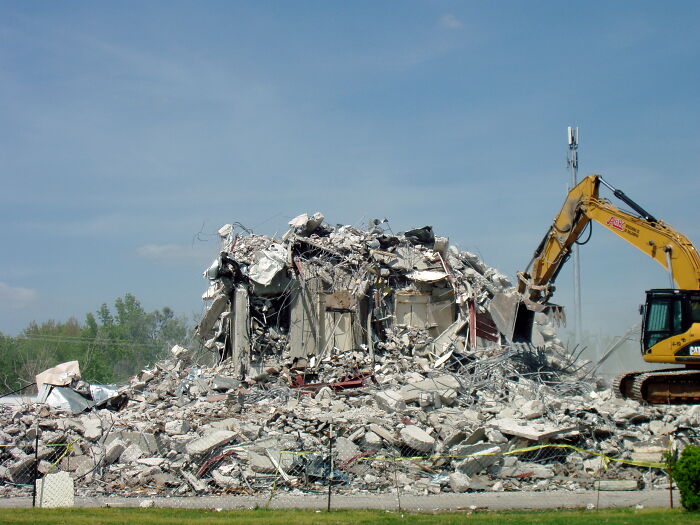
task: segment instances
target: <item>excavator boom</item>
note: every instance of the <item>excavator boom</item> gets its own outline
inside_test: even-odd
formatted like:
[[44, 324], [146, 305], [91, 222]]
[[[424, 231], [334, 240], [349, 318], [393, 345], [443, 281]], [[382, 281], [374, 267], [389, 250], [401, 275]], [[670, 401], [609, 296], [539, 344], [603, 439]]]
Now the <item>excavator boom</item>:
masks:
[[[569, 192], [562, 208], [535, 252], [525, 272], [519, 274], [519, 291], [535, 302], [545, 302], [553, 293], [552, 286], [559, 272], [570, 256], [572, 248], [591, 221], [596, 222], [628, 242], [653, 259], [670, 273], [679, 289], [700, 290], [700, 257], [693, 243], [686, 237], [662, 221], [658, 220], [620, 191], [612, 187], [598, 175], [592, 175], [585, 178]], [[601, 183], [612, 190], [615, 195], [633, 208], [640, 217], [621, 210], [608, 201], [599, 197], [599, 188]]]
[[[647, 291], [646, 303], [643, 309], [642, 355], [646, 362], [682, 364], [693, 370], [672, 370], [627, 373], [617, 379], [616, 388], [619, 395], [653, 403], [700, 403], [700, 257], [693, 243], [685, 236], [649, 213], [621, 191], [611, 186], [600, 175], [591, 175], [584, 179], [568, 193], [561, 210], [539, 245], [525, 271], [518, 274], [518, 289], [527, 308], [532, 311], [543, 311], [554, 291], [553, 283], [569, 256], [574, 245], [591, 222], [596, 222], [634, 246], [659, 264], [669, 272], [677, 288]], [[610, 189], [616, 197], [629, 206], [637, 215], [620, 209], [599, 195], [600, 184]]]

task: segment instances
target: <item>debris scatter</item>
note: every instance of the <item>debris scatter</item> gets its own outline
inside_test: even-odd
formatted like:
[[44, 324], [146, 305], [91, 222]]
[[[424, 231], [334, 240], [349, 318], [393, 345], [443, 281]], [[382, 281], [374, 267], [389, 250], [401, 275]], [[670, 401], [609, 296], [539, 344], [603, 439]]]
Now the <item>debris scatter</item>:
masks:
[[[544, 312], [535, 313], [531, 331], [525, 334], [506, 325], [492, 301], [515, 294], [507, 277], [468, 252], [460, 251], [428, 226], [393, 235], [386, 220], [371, 220], [366, 231], [350, 226], [329, 226], [321, 213], [295, 217], [281, 240], [254, 234], [237, 224], [220, 228], [221, 252], [204, 274], [210, 283], [203, 297], [208, 306], [196, 329], [204, 351], [174, 346], [170, 358], [156, 363], [122, 386], [90, 385], [81, 380], [77, 363], [68, 363], [40, 375], [44, 404], [0, 408], [0, 495], [18, 495], [35, 468], [41, 474], [68, 471], [80, 495], [192, 495], [212, 493], [253, 493], [270, 490], [313, 491], [333, 483], [339, 490], [377, 492], [398, 488], [409, 494], [495, 490], [544, 490], [592, 488], [600, 480], [632, 480], [637, 486], [660, 487], [668, 483], [664, 472], [639, 465], [659, 462], [672, 436], [677, 444], [695, 438], [694, 429], [700, 425], [700, 407], [654, 407], [616, 398], [557, 337], [556, 328]], [[609, 462], [604, 456], [640, 464]], [[34, 451], [36, 432], [40, 433], [39, 450]]]

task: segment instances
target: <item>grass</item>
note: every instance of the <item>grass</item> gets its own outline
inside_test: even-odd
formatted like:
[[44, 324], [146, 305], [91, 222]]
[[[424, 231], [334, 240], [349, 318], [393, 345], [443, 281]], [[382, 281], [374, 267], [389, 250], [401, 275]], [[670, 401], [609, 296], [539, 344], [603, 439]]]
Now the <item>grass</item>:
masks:
[[537, 511], [418, 513], [372, 510], [340, 510], [331, 512], [307, 510], [278, 510], [216, 511], [191, 509], [95, 508], [75, 509], [42, 509], [22, 508], [18, 509], [0, 509], [0, 524], [29, 525], [204, 525], [232, 524], [285, 525], [418, 524], [450, 525], [467, 523], [473, 525], [526, 524], [576, 525], [603, 523], [613, 525], [623, 524], [638, 525], [656, 524], [673, 525], [697, 524], [700, 514], [668, 509], [623, 509], [592, 511], [563, 510]]

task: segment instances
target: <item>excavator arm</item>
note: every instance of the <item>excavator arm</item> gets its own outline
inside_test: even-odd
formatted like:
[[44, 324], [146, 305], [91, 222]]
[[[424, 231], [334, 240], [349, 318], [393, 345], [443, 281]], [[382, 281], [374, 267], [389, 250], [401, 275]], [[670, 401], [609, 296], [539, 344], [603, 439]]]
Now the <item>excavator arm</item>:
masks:
[[[663, 221], [658, 220], [620, 191], [612, 187], [598, 175], [591, 175], [583, 180], [569, 192], [562, 208], [535, 252], [525, 271], [518, 274], [518, 293], [512, 333], [514, 337], [531, 332], [532, 312], [547, 310], [557, 312], [559, 307], [547, 303], [554, 291], [553, 283], [585, 228], [593, 221], [599, 224], [634, 246], [668, 270], [677, 288], [647, 290], [643, 315], [641, 348], [644, 360], [648, 362], [685, 365], [685, 369], [673, 369], [624, 373], [615, 380], [614, 390], [618, 396], [656, 404], [700, 404], [700, 257], [692, 242]], [[598, 195], [601, 184], [612, 190], [613, 194], [631, 208], [637, 215], [620, 209]], [[504, 308], [494, 314], [494, 320], [510, 319], [503, 313]]]
[[[543, 304], [550, 298], [554, 290], [553, 284], [559, 272], [571, 254], [572, 248], [591, 221], [595, 221], [628, 242], [653, 259], [670, 272], [678, 288], [688, 290], [700, 290], [700, 257], [692, 242], [686, 237], [662, 221], [658, 220], [620, 191], [612, 187], [598, 175], [592, 175], [585, 178], [569, 192], [561, 210], [535, 252], [525, 272], [519, 274], [518, 291], [535, 304]], [[601, 183], [612, 190], [614, 195], [632, 208], [639, 216], [621, 210], [605, 199], [598, 197]]]

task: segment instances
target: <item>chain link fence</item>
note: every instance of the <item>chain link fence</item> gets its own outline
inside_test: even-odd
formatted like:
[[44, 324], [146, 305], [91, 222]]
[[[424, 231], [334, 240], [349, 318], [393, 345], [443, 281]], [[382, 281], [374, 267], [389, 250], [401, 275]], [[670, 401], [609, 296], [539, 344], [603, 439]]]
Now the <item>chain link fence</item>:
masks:
[[[78, 440], [69, 441], [64, 435], [54, 442], [46, 442], [42, 437], [42, 433], [37, 420], [31, 429], [22, 435], [17, 435], [18, 426], [8, 425], [2, 430], [4, 443], [0, 444], [0, 497], [32, 497], [32, 506], [49, 507], [57, 507], [74, 506], [74, 483], [73, 474], [76, 470], [76, 458], [75, 454], [78, 449]], [[8, 441], [7, 437], [13, 435], [19, 436]]]
[[[333, 498], [340, 495], [388, 496], [398, 509], [409, 497], [439, 495], [446, 497], [471, 492], [536, 491], [539, 499], [556, 490], [668, 488], [669, 480], [658, 453], [648, 461], [625, 459], [623, 453], [607, 454], [582, 448], [581, 435], [567, 441], [537, 443], [512, 437], [500, 443], [485, 441], [483, 428], [446, 439], [438, 440], [407, 419], [392, 429], [371, 421], [359, 427], [329, 418], [323, 422], [308, 420], [301, 429], [297, 421], [280, 421], [282, 432], [274, 436], [247, 437], [244, 430], [214, 430], [199, 438], [200, 449], [192, 447], [192, 438], [164, 432], [113, 431], [110, 427], [91, 435], [88, 421], [95, 416], [42, 418], [38, 407], [38, 416], [21, 415], [1, 431], [4, 442], [0, 448], [0, 496], [31, 498], [36, 506], [71, 506], [75, 497], [94, 497], [183, 498], [209, 496], [247, 496], [254, 506], [266, 507], [278, 497], [312, 495], [327, 497], [328, 507], [333, 508]], [[699, 442], [697, 433], [687, 430], [679, 442]], [[303, 439], [303, 431], [313, 431], [313, 440]], [[119, 415], [102, 412], [101, 416], [110, 415], [114, 424]], [[25, 423], [30, 429], [23, 433], [17, 429]]]

